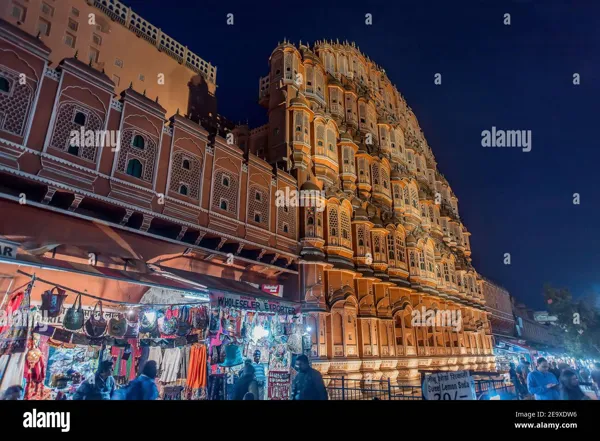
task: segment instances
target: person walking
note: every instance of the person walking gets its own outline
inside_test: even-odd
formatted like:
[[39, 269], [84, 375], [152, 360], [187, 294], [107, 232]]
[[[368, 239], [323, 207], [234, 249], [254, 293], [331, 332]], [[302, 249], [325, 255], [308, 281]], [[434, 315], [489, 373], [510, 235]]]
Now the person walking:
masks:
[[97, 373], [83, 382], [79, 387], [73, 396], [73, 400], [110, 400], [116, 388], [115, 380], [112, 376], [113, 364], [113, 360], [107, 360], [100, 363]]
[[293, 400], [328, 400], [328, 395], [321, 374], [316, 370], [310, 367], [307, 355], [300, 355], [296, 361], [296, 369], [299, 371], [294, 380], [292, 394]]
[[552, 374], [554, 374], [558, 381], [560, 379], [560, 375], [561, 373], [559, 369], [556, 361], [553, 361], [549, 364], [551, 364], [551, 366], [549, 370]]
[[0, 400], [5, 401], [22, 400], [23, 390], [23, 388], [19, 385], [14, 385], [7, 388], [0, 399]]
[[527, 378], [527, 386], [529, 393], [533, 394], [536, 400], [556, 400], [560, 399], [559, 392], [559, 383], [557, 378], [549, 370], [549, 366], [547, 360], [542, 357], [537, 360], [537, 369], [529, 374]]
[[255, 378], [255, 372], [254, 368], [249, 360], [247, 360], [244, 367], [241, 372], [239, 377], [234, 385], [234, 389], [232, 399], [235, 400], [244, 400], [244, 398], [248, 392], [251, 392], [255, 399], [258, 394], [258, 386], [257, 382]]
[[560, 399], [563, 400], [591, 400], [581, 389], [578, 378], [575, 372], [569, 369], [567, 369], [562, 372], [560, 379]]
[[258, 396], [254, 398], [257, 400], [264, 400], [264, 392], [266, 384], [266, 379], [265, 368], [264, 364], [260, 362], [261, 356], [261, 350], [255, 350], [253, 357], [254, 363], [252, 363], [252, 367], [254, 368], [255, 372], [255, 377], [257, 382], [258, 392]]
[[515, 393], [519, 399], [523, 399], [527, 395], [527, 391], [524, 385], [521, 380], [517, 374], [515, 365], [512, 361], [509, 365], [510, 366], [509, 373], [509, 377], [515, 388]]
[[600, 391], [600, 362], [596, 362], [595, 364], [594, 362], [594, 368], [591, 373], [591, 377], [593, 382], [595, 385], [597, 390]]
[[155, 380], [157, 375], [158, 369], [156, 361], [152, 360], [146, 362], [140, 375], [136, 379], [132, 381], [126, 389], [125, 396], [125, 400], [156, 400], [159, 395]]
[[527, 384], [527, 377], [530, 371], [530, 363], [523, 357], [521, 357], [520, 360], [519, 364], [516, 368], [516, 372], [519, 379], [524, 386]]

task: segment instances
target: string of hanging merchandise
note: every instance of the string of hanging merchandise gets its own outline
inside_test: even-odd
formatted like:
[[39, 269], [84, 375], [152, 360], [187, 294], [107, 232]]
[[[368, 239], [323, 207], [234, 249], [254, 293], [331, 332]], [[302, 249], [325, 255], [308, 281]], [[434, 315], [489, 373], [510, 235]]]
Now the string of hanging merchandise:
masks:
[[38, 282], [44, 283], [48, 285], [57, 287], [75, 294], [101, 301], [104, 303], [108, 303], [131, 307], [131, 308], [136, 307], [144, 308], [149, 307], [172, 307], [196, 305], [206, 304], [209, 301], [201, 301], [171, 304], [166, 304], [146, 303], [140, 304], [107, 299], [89, 294], [85, 292], [78, 291], [73, 289], [41, 278], [35, 275], [29, 274], [21, 270], [17, 270], [17, 272], [28, 277], [33, 278]]

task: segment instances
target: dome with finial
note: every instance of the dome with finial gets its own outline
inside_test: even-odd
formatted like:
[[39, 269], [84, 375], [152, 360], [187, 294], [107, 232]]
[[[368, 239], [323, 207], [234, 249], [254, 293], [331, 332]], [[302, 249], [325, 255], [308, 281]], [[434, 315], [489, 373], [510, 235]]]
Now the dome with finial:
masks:
[[312, 180], [308, 179], [301, 187], [300, 189], [303, 191], [320, 191], [320, 189]]

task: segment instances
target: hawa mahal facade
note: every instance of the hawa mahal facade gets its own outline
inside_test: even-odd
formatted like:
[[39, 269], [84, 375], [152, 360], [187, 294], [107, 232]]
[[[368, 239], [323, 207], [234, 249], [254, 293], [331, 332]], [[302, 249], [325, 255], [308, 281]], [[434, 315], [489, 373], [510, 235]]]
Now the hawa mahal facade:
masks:
[[[269, 74], [259, 80], [259, 102], [267, 111], [268, 123], [257, 128], [233, 124], [216, 112], [216, 69], [117, 0], [12, 1], [0, 11], [0, 205], [4, 213], [1, 235], [21, 243], [34, 243], [37, 255], [84, 263], [90, 250], [99, 256], [96, 266], [139, 268], [151, 263], [240, 283], [282, 285], [284, 298], [302, 303], [312, 338], [312, 365], [323, 373], [359, 379], [389, 379], [398, 383], [418, 382], [419, 370], [494, 370], [492, 334], [483, 296], [483, 281], [471, 264], [470, 234], [460, 219], [457, 198], [441, 173], [414, 114], [383, 69], [349, 43], [319, 41], [312, 45], [281, 42], [269, 57]], [[69, 132], [80, 129], [118, 131], [120, 150], [70, 145]], [[276, 192], [319, 191], [323, 211], [309, 206], [277, 206]], [[413, 311], [453, 312], [462, 322], [420, 325], [412, 320]], [[50, 242], [56, 244], [46, 255], [39, 247]], [[95, 26], [86, 22], [90, 12], [96, 16]], [[164, 86], [155, 81], [163, 73]], [[18, 203], [24, 194], [28, 203]]]

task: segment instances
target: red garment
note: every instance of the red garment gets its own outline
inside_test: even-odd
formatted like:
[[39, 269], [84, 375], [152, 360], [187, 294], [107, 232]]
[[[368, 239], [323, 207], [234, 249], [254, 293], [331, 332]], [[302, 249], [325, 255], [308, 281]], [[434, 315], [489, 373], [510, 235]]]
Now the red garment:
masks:
[[24, 292], [21, 291], [13, 295], [8, 301], [5, 309], [6, 313], [6, 323], [2, 326], [0, 326], [0, 335], [6, 331], [10, 328], [10, 323], [12, 319], [13, 313], [18, 310], [24, 298]]

